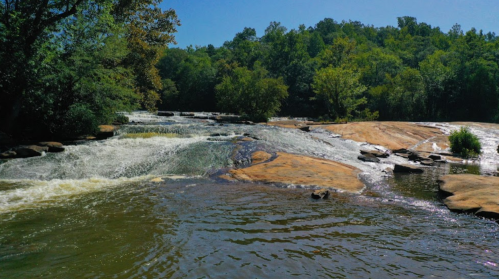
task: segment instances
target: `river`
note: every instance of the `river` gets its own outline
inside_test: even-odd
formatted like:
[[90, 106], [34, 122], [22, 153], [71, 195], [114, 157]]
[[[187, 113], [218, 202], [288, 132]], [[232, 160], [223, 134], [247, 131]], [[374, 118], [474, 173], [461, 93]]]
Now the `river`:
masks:
[[[123, 126], [118, 135], [109, 139], [68, 146], [64, 153], [50, 153], [40, 157], [0, 162], [0, 278], [427, 278], [489, 278], [499, 276], [499, 227], [496, 222], [469, 215], [450, 212], [438, 198], [436, 179], [442, 174], [467, 172], [478, 173], [496, 170], [498, 161], [490, 143], [499, 131], [488, 129], [474, 130], [486, 144], [482, 165], [443, 164], [420, 175], [397, 175], [384, 178], [382, 170], [396, 162], [402, 162], [400, 157], [392, 156], [378, 164], [361, 162], [356, 158], [364, 144], [342, 139], [320, 128], [311, 133], [275, 127], [256, 125], [217, 124], [207, 120], [195, 120], [177, 116], [168, 118], [137, 112], [129, 117], [140, 124]], [[349, 164], [360, 168], [366, 188], [361, 194], [334, 192], [328, 200], [314, 200], [310, 198], [311, 189], [297, 185], [270, 185], [227, 182], [217, 178], [236, 162], [244, 167], [251, 153], [256, 150], [274, 152], [281, 151], [325, 158]], [[258, 140], [243, 143], [237, 149], [233, 137], [250, 136]], [[160, 137], [140, 138], [136, 133], [161, 133]], [[451, 125], [434, 124], [450, 129], [457, 128]], [[152, 178], [161, 178], [163, 182], [152, 182]]]

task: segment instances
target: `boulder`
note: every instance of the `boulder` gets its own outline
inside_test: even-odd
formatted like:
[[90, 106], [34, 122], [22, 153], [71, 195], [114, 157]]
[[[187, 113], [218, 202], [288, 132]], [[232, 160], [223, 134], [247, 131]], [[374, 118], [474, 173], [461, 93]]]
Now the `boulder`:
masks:
[[300, 127], [299, 130], [306, 132], [310, 132], [311, 131], [310, 126], [302, 126], [304, 127]]
[[195, 116], [195, 114], [191, 112], [182, 112], [181, 111], [180, 116], [183, 116], [186, 117], [184, 116], [191, 117]]
[[328, 198], [330, 194], [329, 190], [325, 189], [320, 189], [315, 191], [311, 194], [311, 198], [316, 199], [326, 199]]
[[409, 150], [408, 150], [404, 148], [399, 148], [401, 149], [396, 149], [392, 150], [392, 153], [399, 154], [405, 154], [409, 153]]
[[358, 159], [365, 162], [372, 162], [376, 163], [380, 162], [380, 159], [379, 159], [373, 155], [371, 154], [368, 154], [364, 155], [360, 155], [359, 154]]
[[241, 169], [230, 170], [233, 179], [241, 181], [250, 181], [266, 183], [273, 183], [316, 186], [328, 188], [333, 188], [348, 192], [357, 193], [364, 189], [364, 184], [359, 180], [358, 176], [360, 170], [352, 166], [324, 159], [300, 155], [295, 155], [286, 153], [278, 152], [276, 158], [272, 161], [254, 165]]
[[386, 158], [390, 155], [387, 153], [376, 150], [360, 150], [360, 153], [363, 155], [370, 154], [376, 157], [382, 158]]
[[396, 173], [422, 173], [423, 171], [424, 170], [417, 167], [412, 165], [404, 164], [398, 165], [400, 164], [395, 164], [395, 166], [393, 172]]
[[423, 158], [423, 157], [419, 155], [420, 154], [414, 151], [409, 151], [408, 155], [409, 153], [408, 159], [412, 161], [419, 161], [425, 158]]
[[114, 136], [116, 129], [116, 127], [112, 125], [98, 125], [99, 131], [96, 136], [97, 139], [105, 139]]
[[25, 158], [32, 157], [41, 156], [43, 152], [48, 152], [49, 147], [44, 146], [31, 145], [27, 146], [23, 146], [17, 147], [15, 151], [18, 158]]
[[37, 145], [48, 147], [48, 152], [62, 152], [66, 149], [63, 146], [63, 144], [58, 142], [41, 142]]
[[0, 159], [8, 159], [15, 158], [17, 157], [17, 153], [14, 151], [7, 151], [0, 154]]
[[443, 201], [446, 206], [452, 211], [473, 213], [479, 216], [488, 218], [499, 219], [499, 177], [489, 176], [490, 177], [468, 174], [455, 174], [441, 177], [438, 182], [440, 191], [447, 196]]
[[162, 111], [158, 111], [157, 114], [158, 116], [162, 116], [171, 117], [175, 115], [173, 112]]

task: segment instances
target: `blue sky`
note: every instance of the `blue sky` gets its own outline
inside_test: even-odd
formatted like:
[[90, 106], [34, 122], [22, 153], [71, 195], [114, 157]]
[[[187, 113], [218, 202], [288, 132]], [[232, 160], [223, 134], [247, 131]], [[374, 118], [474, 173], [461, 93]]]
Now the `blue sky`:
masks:
[[200, 46], [211, 44], [217, 47], [222, 45], [225, 41], [230, 40], [245, 27], [255, 28], [259, 37], [263, 35], [265, 29], [271, 21], [278, 21], [289, 30], [298, 28], [299, 24], [304, 24], [308, 27], [313, 26], [321, 20], [328, 17], [340, 22], [344, 20], [356, 20], [376, 27], [397, 25], [397, 16], [412, 16], [417, 18], [418, 22], [426, 22], [434, 27], [438, 26], [446, 33], [455, 23], [459, 23], [466, 32], [474, 26], [477, 30], [490, 31], [499, 34], [499, 1], [495, 0], [164, 0], [160, 6], [164, 9], [171, 8], [175, 9], [182, 24], [175, 35], [178, 43], [177, 47], [183, 48], [189, 45]]

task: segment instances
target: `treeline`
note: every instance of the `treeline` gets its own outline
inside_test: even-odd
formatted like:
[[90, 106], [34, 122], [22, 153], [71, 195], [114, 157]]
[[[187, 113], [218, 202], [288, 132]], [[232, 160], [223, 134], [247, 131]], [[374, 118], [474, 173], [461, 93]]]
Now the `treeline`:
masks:
[[[355, 21], [339, 22], [326, 18], [308, 29], [304, 25], [289, 31], [278, 22], [272, 22], [262, 37], [257, 37], [255, 29], [246, 28], [217, 49], [214, 45], [167, 49], [157, 65], [163, 83], [161, 109], [174, 110], [214, 111], [221, 109], [265, 118], [274, 113], [287, 116], [304, 116], [335, 120], [342, 119], [438, 121], [461, 120], [498, 122], [499, 118], [498, 84], [499, 41], [494, 33], [485, 33], [472, 29], [464, 33], [456, 23], [448, 33], [425, 23], [418, 23], [414, 17], [399, 17], [397, 27], [375, 27]], [[254, 107], [265, 106], [268, 113], [254, 111]], [[264, 81], [267, 85], [257, 85], [258, 81]]]
[[163, 11], [158, 6], [161, 0], [102, 0], [98, 1], [84, 0], [0, 0], [0, 131], [22, 138], [37, 137], [66, 137], [93, 132], [98, 125], [112, 122], [117, 112], [139, 108], [154, 109], [160, 97], [158, 92], [162, 89], [161, 79], [155, 66], [168, 44], [174, 41], [173, 33], [179, 23], [174, 10]]

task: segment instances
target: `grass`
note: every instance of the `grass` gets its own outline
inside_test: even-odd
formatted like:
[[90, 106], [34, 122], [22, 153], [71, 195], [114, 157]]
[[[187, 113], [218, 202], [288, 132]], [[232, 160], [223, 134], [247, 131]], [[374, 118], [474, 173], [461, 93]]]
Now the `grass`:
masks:
[[161, 133], [153, 132], [149, 132], [147, 133], [132, 133], [126, 134], [122, 137], [127, 138], [144, 138], [161, 137], [174, 138], [179, 137], [179, 134], [171, 133]]
[[453, 131], [449, 137], [451, 151], [455, 153], [459, 153], [463, 158], [477, 157], [481, 152], [481, 144], [477, 136], [470, 132], [468, 127], [461, 127], [459, 131]]

